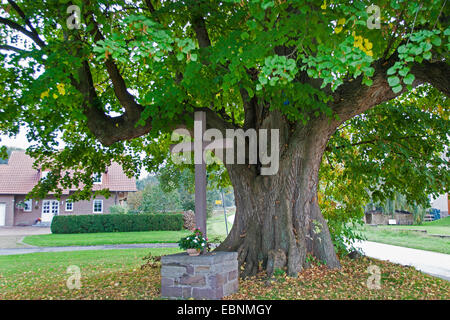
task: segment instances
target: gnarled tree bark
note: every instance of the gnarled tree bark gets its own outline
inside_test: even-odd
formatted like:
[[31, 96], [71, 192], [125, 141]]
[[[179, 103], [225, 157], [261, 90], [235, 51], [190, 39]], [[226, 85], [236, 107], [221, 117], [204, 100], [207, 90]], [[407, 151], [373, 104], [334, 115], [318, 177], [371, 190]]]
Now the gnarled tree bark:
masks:
[[216, 250], [238, 251], [240, 263], [243, 267], [242, 276], [254, 275], [261, 267], [271, 273], [277, 268], [285, 268], [289, 275], [294, 276], [307, 266], [307, 255], [311, 254], [331, 268], [340, 267], [331, 239], [327, 224], [320, 211], [317, 197], [318, 173], [323, 153], [336, 124], [330, 122], [324, 117], [317, 118], [306, 125], [290, 126], [283, 116], [276, 112], [271, 114], [262, 123], [261, 129], [280, 129], [280, 170], [274, 175], [260, 176], [254, 166], [242, 165], [226, 165], [234, 188], [237, 211], [234, 224], [228, 237]]

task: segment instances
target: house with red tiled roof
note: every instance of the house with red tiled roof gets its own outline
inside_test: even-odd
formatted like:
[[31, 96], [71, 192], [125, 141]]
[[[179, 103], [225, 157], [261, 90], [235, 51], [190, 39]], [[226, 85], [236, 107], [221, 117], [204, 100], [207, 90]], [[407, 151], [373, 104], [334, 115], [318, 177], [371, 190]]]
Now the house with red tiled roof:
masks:
[[137, 192], [135, 179], [127, 177], [119, 164], [115, 163], [108, 167], [106, 171], [93, 177], [94, 181], [93, 190], [109, 189], [110, 193], [110, 197], [98, 196], [90, 200], [73, 202], [67, 199], [74, 190], [64, 190], [60, 200], [49, 194], [45, 199], [33, 199], [25, 200], [26, 196], [38, 182], [40, 179], [45, 178], [46, 172], [33, 168], [34, 160], [22, 151], [13, 151], [10, 156], [7, 164], [0, 164], [0, 226], [8, 226], [31, 225], [35, 224], [40, 218], [42, 222], [51, 222], [54, 215], [108, 214], [111, 206], [125, 203], [129, 192]]

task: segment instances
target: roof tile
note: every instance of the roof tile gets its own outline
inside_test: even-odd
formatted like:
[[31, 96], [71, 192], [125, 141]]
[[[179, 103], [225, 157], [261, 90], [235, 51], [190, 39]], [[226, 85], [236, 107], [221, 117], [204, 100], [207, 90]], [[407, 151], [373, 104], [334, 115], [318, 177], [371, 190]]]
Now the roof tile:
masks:
[[[13, 151], [10, 156], [7, 164], [0, 164], [0, 194], [28, 194], [38, 182], [40, 178], [40, 174], [39, 171], [33, 168], [34, 160], [23, 151]], [[107, 173], [103, 173], [102, 180], [102, 184], [94, 185], [93, 190], [98, 190], [106, 188], [112, 191], [132, 192], [137, 191], [135, 178], [128, 178], [123, 171], [120, 165], [114, 162], [110, 167], [108, 167]], [[69, 193], [66, 189], [64, 193]]]

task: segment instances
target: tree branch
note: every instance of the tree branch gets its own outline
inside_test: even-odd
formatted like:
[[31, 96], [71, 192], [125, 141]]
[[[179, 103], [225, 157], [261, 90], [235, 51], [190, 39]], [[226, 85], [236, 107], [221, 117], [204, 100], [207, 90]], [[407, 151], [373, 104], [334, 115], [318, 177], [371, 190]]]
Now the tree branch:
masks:
[[450, 67], [448, 63], [442, 61], [434, 62], [423, 61], [421, 64], [416, 63], [411, 69], [411, 73], [414, 74], [418, 81], [430, 84], [443, 93], [448, 97], [450, 97]]
[[[355, 143], [346, 145], [342, 145], [334, 147], [333, 149], [339, 149], [356, 146], [367, 144], [374, 144], [374, 143], [379, 141], [388, 142], [396, 142], [400, 140], [416, 139], [426, 137], [424, 136], [403, 136], [405, 137], [400, 137], [392, 139], [390, 139], [387, 137], [377, 137], [373, 139], [362, 141]], [[332, 149], [330, 146], [327, 146], [326, 150], [329, 151]]]
[[0, 50], [14, 51], [15, 52], [21, 54], [19, 53], [24, 53], [29, 52], [29, 51], [12, 46], [8, 45], [0, 45]]
[[152, 14], [156, 11], [152, 3], [151, 4], [151, 0], [146, 0], [144, 1], [149, 10]]
[[[144, 108], [139, 104], [135, 100], [134, 96], [129, 93], [125, 82], [116, 64], [111, 58], [107, 58], [105, 62], [105, 66], [109, 76], [112, 82], [115, 94], [121, 105], [125, 108], [127, 115], [136, 121], [140, 118], [140, 115]], [[90, 12], [86, 14], [86, 21], [92, 22], [93, 26], [91, 33], [95, 41], [97, 42], [105, 39], [100, 31], [97, 23], [92, 13]]]
[[[406, 86], [398, 93], [394, 93], [388, 83], [387, 78], [388, 78], [387, 71], [396, 61], [398, 55], [393, 55], [387, 60], [380, 59], [374, 62], [373, 66], [375, 70], [373, 77], [372, 76], [373, 83], [370, 87], [362, 84], [362, 75], [355, 79], [348, 79], [337, 89], [333, 95], [334, 100], [331, 106], [332, 108], [340, 118], [339, 124], [375, 106], [387, 101], [394, 99], [406, 91]], [[431, 62], [425, 61], [420, 64], [416, 62], [411, 69], [411, 73], [415, 75], [415, 80], [412, 85], [414, 87], [424, 83], [429, 83], [446, 95], [450, 97], [450, 66], [444, 62]]]
[[211, 42], [207, 31], [204, 18], [201, 16], [197, 16], [193, 18], [191, 23], [196, 34], [196, 35], [199, 45], [200, 48], [205, 48], [211, 46]]
[[45, 43], [37, 36], [31, 32], [27, 30], [26, 29], [15, 22], [6, 18], [4, 18], [0, 17], [0, 23], [5, 25], [23, 34], [31, 39], [38, 45], [42, 48], [43, 47], [45, 47]]
[[125, 113], [118, 117], [111, 117], [105, 114], [100, 104], [100, 102], [95, 89], [89, 65], [87, 61], [83, 61], [82, 67], [79, 69], [78, 73], [79, 81], [77, 81], [71, 76], [71, 82], [78, 91], [83, 94], [84, 98], [83, 107], [83, 112], [87, 118], [87, 126], [94, 136], [104, 145], [110, 145], [121, 140], [129, 140], [145, 134], [151, 130], [151, 121], [147, 122], [144, 126], [136, 126], [136, 121], [129, 119]]
[[17, 5], [15, 1], [11, 0], [8, 0], [8, 2], [20, 16], [24, 21], [31, 31], [31, 32], [34, 36], [38, 42], [37, 43], [40, 47], [44, 47], [45, 45], [45, 43], [40, 39], [39, 35], [36, 30], [33, 26], [29, 20], [26, 16], [22, 9]]

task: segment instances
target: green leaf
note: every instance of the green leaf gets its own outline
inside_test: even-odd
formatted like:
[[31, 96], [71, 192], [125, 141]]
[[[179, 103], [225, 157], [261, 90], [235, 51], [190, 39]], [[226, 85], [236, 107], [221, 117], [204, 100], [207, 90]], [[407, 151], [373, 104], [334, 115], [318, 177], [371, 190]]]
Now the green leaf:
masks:
[[399, 93], [402, 89], [402, 85], [398, 85], [392, 88], [392, 89], [394, 93]]
[[408, 73], [410, 70], [410, 68], [408, 67], [403, 67], [400, 71], [399, 69], [399, 74], [400, 76], [405, 77]]
[[267, 84], [268, 82], [268, 80], [265, 76], [261, 75], [258, 77], [259, 82], [263, 85]]
[[307, 72], [308, 76], [313, 78], [317, 78], [318, 76], [318, 72], [314, 69], [308, 69]]
[[392, 75], [396, 73], [396, 70], [395, 66], [390, 67], [387, 71], [387, 75]]
[[249, 38], [249, 34], [246, 32], [242, 32], [240, 36], [242, 40], [245, 40]]
[[423, 50], [423, 51], [427, 51], [431, 50], [432, 46], [432, 44], [428, 42], [423, 42], [420, 44]]
[[410, 74], [407, 75], [403, 80], [404, 83], [407, 84], [411, 85], [413, 82], [415, 78], [415, 76], [414, 75], [410, 73]]
[[432, 36], [431, 43], [435, 46], [440, 46], [442, 42], [440, 38], [436, 36], [434, 36], [433, 38]]
[[371, 86], [373, 84], [373, 80], [369, 78], [363, 78], [362, 83], [368, 86]]
[[250, 98], [252, 98], [254, 96], [254, 92], [250, 87], [246, 86], [245, 89], [246, 89], [248, 93]]
[[264, 10], [265, 10], [270, 7], [273, 7], [274, 5], [274, 1], [265, 1], [261, 4], [261, 8]]
[[423, 49], [419, 46], [417, 47], [415, 47], [411, 49], [411, 51], [414, 55], [418, 55], [422, 53], [423, 51]]
[[398, 52], [398, 53], [402, 54], [407, 52], [407, 47], [404, 45], [400, 45], [402, 46], [399, 46], [397, 50]]
[[393, 87], [399, 84], [400, 83], [400, 79], [396, 76], [390, 76], [392, 77], [388, 77], [388, 82], [391, 87]]

